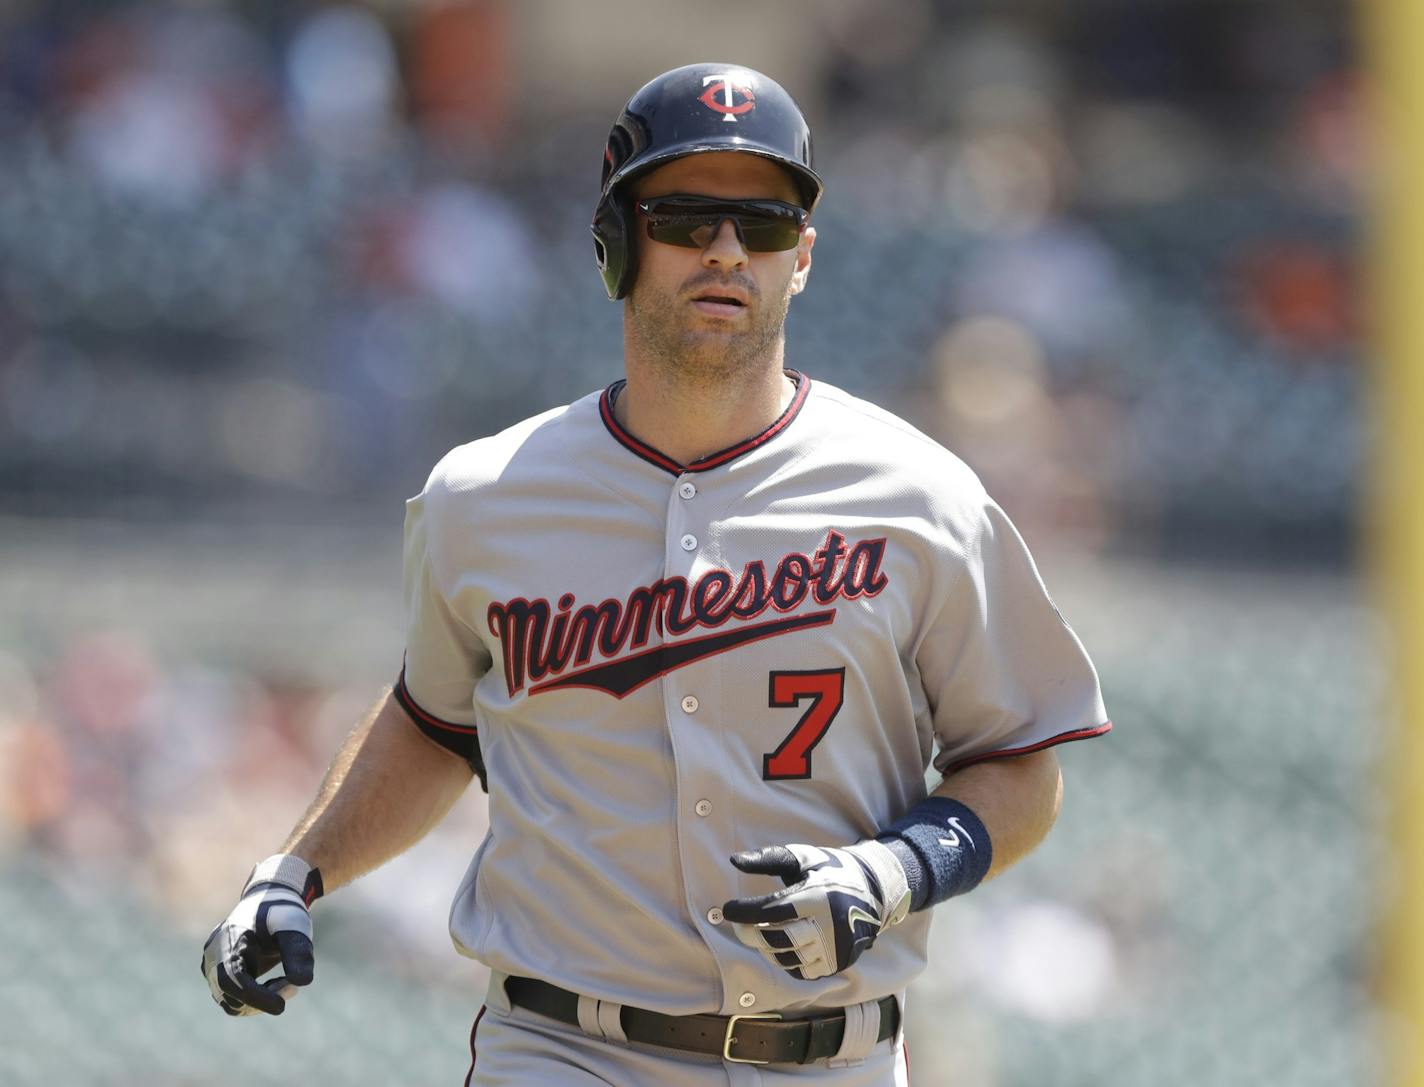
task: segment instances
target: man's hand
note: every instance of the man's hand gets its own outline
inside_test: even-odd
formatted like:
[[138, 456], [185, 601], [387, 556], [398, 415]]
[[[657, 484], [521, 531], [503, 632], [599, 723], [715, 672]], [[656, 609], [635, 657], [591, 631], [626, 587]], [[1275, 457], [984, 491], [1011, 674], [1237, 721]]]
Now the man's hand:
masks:
[[723, 905], [723, 913], [743, 942], [795, 977], [810, 981], [848, 968], [885, 928], [900, 922], [909, 911], [910, 892], [903, 866], [890, 850], [878, 841], [864, 841], [845, 848], [821, 848], [799, 844], [769, 847], [735, 854], [730, 861], [743, 872], [779, 876], [786, 888], [765, 895], [732, 900]]
[[[234, 910], [212, 932], [203, 948], [202, 968], [215, 1001], [228, 1015], [281, 1014], [287, 1001], [314, 978], [314, 952], [309, 904], [323, 893], [320, 873], [292, 854], [277, 854], [255, 867]], [[259, 983], [260, 976], [280, 963], [284, 975]]]

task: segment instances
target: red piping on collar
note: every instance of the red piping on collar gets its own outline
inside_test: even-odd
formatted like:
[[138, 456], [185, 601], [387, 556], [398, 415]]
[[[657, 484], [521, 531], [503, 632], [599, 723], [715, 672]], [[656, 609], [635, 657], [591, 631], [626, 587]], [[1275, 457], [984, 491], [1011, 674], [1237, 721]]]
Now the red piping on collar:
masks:
[[614, 439], [642, 459], [674, 475], [679, 475], [685, 472], [699, 472], [718, 467], [767, 443], [788, 427], [799, 412], [809, 393], [811, 380], [800, 372], [788, 369], [784, 372], [796, 383], [796, 391], [791, 402], [779, 417], [762, 432], [727, 448], [683, 465], [629, 434], [618, 422], [613, 411], [613, 402], [626, 384], [624, 380], [615, 381], [602, 392], [599, 405], [600, 415], [605, 426]]

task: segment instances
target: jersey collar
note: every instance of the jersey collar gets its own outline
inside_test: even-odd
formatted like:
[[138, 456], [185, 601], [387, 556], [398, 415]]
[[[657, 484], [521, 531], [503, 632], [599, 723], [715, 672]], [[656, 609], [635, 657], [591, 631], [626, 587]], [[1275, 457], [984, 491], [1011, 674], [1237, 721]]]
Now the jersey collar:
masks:
[[608, 386], [601, 395], [599, 405], [600, 415], [605, 426], [614, 439], [640, 458], [674, 475], [690, 472], [700, 472], [721, 466], [769, 442], [790, 425], [807, 399], [812, 380], [797, 371], [788, 368], [785, 372], [796, 385], [796, 390], [790, 403], [780, 416], [768, 427], [756, 435], [724, 449], [683, 465], [656, 449], [640, 441], [625, 430], [616, 419], [612, 406], [627, 384], [622, 378]]

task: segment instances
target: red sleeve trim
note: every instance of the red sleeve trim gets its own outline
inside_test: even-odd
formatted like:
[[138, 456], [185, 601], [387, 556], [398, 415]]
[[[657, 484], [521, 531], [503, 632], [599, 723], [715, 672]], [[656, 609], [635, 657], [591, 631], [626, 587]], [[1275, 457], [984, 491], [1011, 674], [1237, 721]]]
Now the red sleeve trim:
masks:
[[1007, 749], [971, 756], [951, 764], [942, 771], [946, 775], [978, 763], [996, 759], [1014, 757], [1042, 750], [1068, 742], [1100, 736], [1110, 732], [1113, 726], [1110, 720], [1098, 726], [1066, 732], [1036, 743], [1016, 748]]
[[464, 735], [477, 735], [477, 726], [458, 724], [445, 721], [427, 712], [417, 704], [408, 689], [404, 668], [403, 667], [393, 691], [396, 699], [411, 717], [419, 723]]

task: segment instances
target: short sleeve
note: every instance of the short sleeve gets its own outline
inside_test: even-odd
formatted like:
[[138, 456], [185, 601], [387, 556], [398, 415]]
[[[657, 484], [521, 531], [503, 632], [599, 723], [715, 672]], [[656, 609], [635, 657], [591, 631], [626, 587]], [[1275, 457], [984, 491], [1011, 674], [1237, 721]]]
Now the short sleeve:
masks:
[[438, 523], [424, 494], [407, 502], [404, 544], [404, 586], [406, 602], [407, 631], [404, 667], [393, 693], [423, 732], [449, 749], [465, 756], [480, 772], [473, 688], [492, 663], [489, 652], [472, 628], [460, 619], [446, 594], [446, 582], [441, 578], [434, 557], [438, 552]]
[[1100, 735], [1110, 730], [1096, 672], [1083, 646], [1056, 608], [1018, 531], [999, 507], [986, 497], [977, 531], [962, 556], [964, 568], [954, 578], [916, 654], [940, 749], [934, 765], [944, 774], [986, 759], [1024, 754], [1069, 741]]

